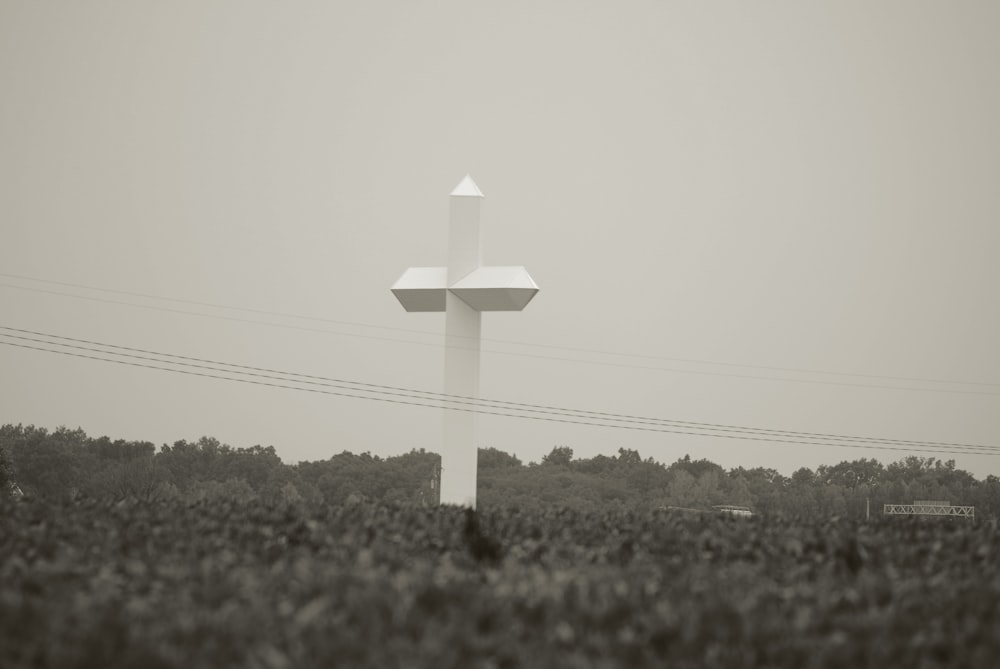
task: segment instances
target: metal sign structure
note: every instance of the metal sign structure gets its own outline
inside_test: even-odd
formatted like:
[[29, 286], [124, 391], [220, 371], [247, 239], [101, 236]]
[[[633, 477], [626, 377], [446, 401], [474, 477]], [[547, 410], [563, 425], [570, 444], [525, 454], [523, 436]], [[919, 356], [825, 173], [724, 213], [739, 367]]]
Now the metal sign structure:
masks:
[[[448, 266], [444, 267], [416, 267], [406, 270], [390, 289], [407, 312], [446, 312], [444, 394], [474, 402], [479, 394], [481, 315], [483, 311], [521, 311], [540, 290], [523, 266], [483, 266], [480, 241], [480, 208], [483, 194], [468, 174], [450, 194]], [[445, 409], [443, 425], [442, 470], [440, 480], [440, 503], [476, 508], [478, 450], [475, 412]]]
[[916, 501], [912, 504], [885, 504], [883, 512], [886, 515], [915, 515], [960, 517], [974, 519], [974, 506], [952, 506], [949, 502], [933, 501]]

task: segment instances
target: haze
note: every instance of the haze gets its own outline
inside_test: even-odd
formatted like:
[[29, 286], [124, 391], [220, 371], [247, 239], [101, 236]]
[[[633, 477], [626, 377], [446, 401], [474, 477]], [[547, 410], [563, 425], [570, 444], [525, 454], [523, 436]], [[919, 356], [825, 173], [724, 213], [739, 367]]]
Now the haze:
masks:
[[[982, 446], [978, 449], [857, 442], [760, 441], [481, 416], [481, 442], [535, 462], [556, 446], [570, 446], [578, 458], [629, 448], [667, 464], [686, 454], [731, 467], [771, 466], [783, 472], [869, 456], [887, 463], [912, 454], [952, 459], [979, 477], [998, 473], [1000, 442], [1000, 262], [1000, 76], [1000, 5], [994, 2], [241, 2], [5, 2], [0, 10], [0, 326], [205, 359], [404, 388], [441, 391], [443, 314], [406, 314], [388, 290], [406, 267], [446, 264], [448, 193], [469, 172], [483, 191], [484, 262], [526, 266], [542, 290], [524, 312], [485, 314], [481, 396], [498, 400], [730, 426]], [[28, 349], [0, 329], [0, 422], [84, 428], [89, 434], [166, 443], [208, 435], [235, 446], [274, 445], [286, 462], [321, 459], [345, 450], [390, 455], [416, 448], [439, 450], [442, 410], [205, 378]]]

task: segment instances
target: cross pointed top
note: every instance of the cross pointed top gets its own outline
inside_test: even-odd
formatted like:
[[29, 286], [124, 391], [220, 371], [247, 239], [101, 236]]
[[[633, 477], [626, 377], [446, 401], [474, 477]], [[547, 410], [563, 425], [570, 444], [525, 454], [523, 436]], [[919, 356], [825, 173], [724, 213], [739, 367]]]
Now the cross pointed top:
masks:
[[485, 197], [479, 189], [478, 187], [472, 179], [470, 175], [467, 174], [454, 190], [449, 194], [453, 197], [457, 196], [476, 197]]

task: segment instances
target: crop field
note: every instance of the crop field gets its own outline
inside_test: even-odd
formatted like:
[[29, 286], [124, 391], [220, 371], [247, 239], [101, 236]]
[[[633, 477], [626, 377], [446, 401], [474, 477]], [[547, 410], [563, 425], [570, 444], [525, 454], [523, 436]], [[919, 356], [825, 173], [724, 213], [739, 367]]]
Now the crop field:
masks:
[[0, 505], [0, 667], [252, 667], [751, 667], [992, 667], [1000, 653], [1000, 540], [995, 523], [897, 518], [862, 522], [834, 520], [818, 524], [757, 517], [746, 519], [665, 512], [587, 514], [553, 509], [542, 513], [502, 509], [475, 514], [458, 509], [364, 504], [324, 507], [289, 504], [45, 502], [24, 500]]

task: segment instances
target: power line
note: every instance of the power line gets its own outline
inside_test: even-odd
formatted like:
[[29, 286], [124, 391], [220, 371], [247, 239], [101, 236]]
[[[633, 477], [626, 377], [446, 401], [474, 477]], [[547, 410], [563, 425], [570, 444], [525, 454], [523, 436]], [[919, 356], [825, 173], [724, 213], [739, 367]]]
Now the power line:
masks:
[[[771, 442], [924, 452], [970, 453], [997, 455], [995, 446], [939, 442], [892, 440], [763, 429], [627, 416], [602, 412], [593, 412], [493, 400], [479, 400], [424, 391], [333, 379], [325, 379], [334, 382], [300, 381], [286, 377], [297, 376], [320, 380], [324, 378], [160, 353], [94, 342], [98, 346], [151, 353], [158, 356], [206, 362], [213, 366], [163, 360], [126, 353], [118, 353], [0, 333], [2, 337], [15, 338], [53, 346], [69, 347], [103, 355], [129, 357], [162, 364], [195, 368], [203, 371], [151, 365], [51, 349], [0, 340], [7, 345], [101, 361], [232, 381], [362, 399], [370, 399], [408, 405], [602, 427]], [[352, 392], [340, 392], [284, 384], [316, 384]], [[225, 366], [271, 372], [275, 375], [220, 369], [216, 366]], [[87, 341], [39, 333], [45, 336], [73, 341]], [[255, 377], [254, 379], [233, 378], [233, 375]], [[463, 403], [466, 407], [448, 406]], [[0, 326], [6, 330], [24, 331]]]
[[[949, 380], [932, 378], [852, 373], [793, 367], [761, 365], [634, 353], [499, 339], [481, 338], [486, 342], [618, 357], [731, 367], [796, 373], [923, 383], [988, 387], [1000, 387], [1000, 383]], [[440, 333], [414, 329], [377, 325], [359, 322], [233, 306], [217, 303], [166, 297], [145, 293], [106, 288], [0, 272], [0, 277], [4, 277], [107, 293], [234, 311], [302, 320], [439, 337]], [[312, 331], [406, 343], [439, 346], [435, 344], [338, 332], [323, 329], [301, 328], [279, 324], [171, 309], [166, 309], [113, 300], [103, 300], [86, 296], [3, 283], [2, 287], [38, 292], [106, 303], [178, 313]], [[745, 378], [812, 383], [824, 383], [814, 381], [716, 373], [630, 365], [617, 365], [610, 363], [498, 351], [484, 351], [510, 355], [522, 355], [568, 361], [661, 370], [682, 373], [707, 374]], [[943, 389], [919, 389], [890, 386], [871, 386], [863, 384], [842, 384], [863, 387], [915, 390], [934, 392], [962, 392]]]
[[[624, 368], [697, 375], [815, 385], [822, 385], [873, 389], [989, 396], [1000, 396], [1000, 392], [900, 386], [775, 377], [650, 366], [517, 352], [483, 349], [482, 353]], [[439, 342], [425, 342], [299, 326], [214, 314], [208, 314], [152, 305], [145, 305], [49, 290], [8, 284], [0, 282], [0, 287], [5, 287], [102, 303], [112, 304], [157, 311], [261, 325], [271, 327], [345, 336], [365, 339], [434, 347], [452, 347]], [[974, 383], [970, 382], [966, 385], [994, 386], [998, 384]], [[966, 383], [935, 380], [927, 380], [936, 383]], [[791, 368], [782, 368], [791, 371], [808, 372]], [[906, 377], [871, 377], [876, 378], [896, 378], [902, 379]], [[423, 334], [433, 334], [420, 331], [406, 330]], [[356, 323], [364, 327], [379, 327]], [[708, 364], [729, 364], [725, 363], [713, 363], [704, 361]], [[611, 353], [611, 355], [632, 355]], [[587, 349], [567, 349], [583, 351]], [[460, 349], [465, 347], [453, 346]]]
[[[429, 335], [437, 335], [438, 333], [406, 328], [374, 325], [351, 321], [332, 319], [320, 317], [234, 306], [216, 303], [168, 297], [138, 292], [98, 287], [75, 283], [43, 279], [8, 273], [0, 273], [0, 277], [5, 277], [75, 288], [100, 292], [206, 307], [288, 318], [336, 324]], [[29, 287], [19, 286], [11, 284], [0, 284], [6, 287], [28, 290], [36, 290]], [[52, 291], [51, 294], [87, 299], [86, 297]], [[115, 304], [138, 306], [132, 303], [118, 302], [111, 302]]]
[[[784, 430], [631, 415], [483, 398], [476, 398], [401, 387], [299, 373], [160, 352], [17, 328], [0, 325], [0, 329], [108, 349], [113, 349], [211, 365], [208, 369], [215, 369], [220, 366], [241, 370], [250, 370], [247, 375], [286, 380], [292, 377], [306, 380], [296, 382], [352, 389], [375, 389], [367, 392], [393, 391], [387, 394], [402, 393], [406, 396], [423, 396], [441, 401], [514, 409], [529, 412], [548, 413], [620, 422], [680, 426], [717, 431], [804, 437], [810, 439], [910, 445], [977, 448], [995, 448], [976, 444], [905, 440]], [[76, 348], [93, 352], [152, 360], [148, 358], [41, 340], [30, 337], [0, 333], [0, 335], [40, 343]], [[173, 364], [188, 364], [178, 363], [155, 359], [155, 361]]]
[[[326, 329], [292, 325], [216, 314], [211, 314], [151, 305], [138, 304], [131, 302], [94, 297], [38, 288], [9, 284], [0, 282], [0, 287], [10, 288], [95, 302], [163, 312], [208, 318], [294, 330], [338, 335], [377, 340], [421, 345], [442, 346], [438, 343], [428, 343], [409, 340], [353, 333], [342, 332]], [[206, 304], [204, 303], [190, 302], [194, 304]], [[237, 308], [233, 310], [242, 310]]]
[[522, 415], [477, 409], [438, 405], [380, 397], [372, 397], [324, 390], [316, 388], [305, 388], [247, 379], [228, 377], [185, 370], [130, 362], [49, 349], [10, 342], [0, 341], [4, 345], [86, 359], [130, 366], [255, 385], [344, 397], [385, 402], [396, 404], [449, 410], [516, 418], [589, 426], [705, 437], [718, 437], [732, 439], [801, 445], [817, 445], [874, 450], [887, 450], [908, 452], [953, 453], [988, 455], [997, 455], [997, 453], [962, 449], [926, 449], [868, 445], [828, 443], [820, 444], [802, 440], [791, 440], [741, 435], [718, 435], [702, 432], [693, 432], [651, 427], [623, 425], [613, 425], [543, 416]]

